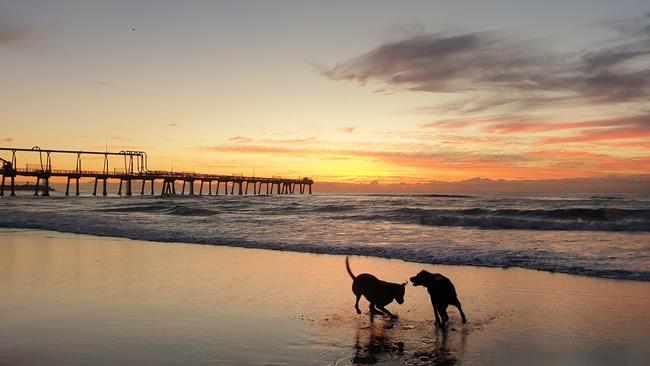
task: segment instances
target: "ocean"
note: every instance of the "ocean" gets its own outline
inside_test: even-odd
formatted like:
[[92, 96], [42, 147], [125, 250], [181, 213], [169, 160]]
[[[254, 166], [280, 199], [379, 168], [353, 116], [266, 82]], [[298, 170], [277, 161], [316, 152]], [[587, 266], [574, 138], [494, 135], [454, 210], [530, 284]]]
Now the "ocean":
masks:
[[513, 267], [597, 277], [645, 281], [650, 281], [650, 197], [646, 195], [537, 194], [348, 194], [212, 196], [53, 197], [0, 197], [0, 228], [36, 229], [153, 241], [205, 244], [331, 254], [365, 255], [432, 264]]

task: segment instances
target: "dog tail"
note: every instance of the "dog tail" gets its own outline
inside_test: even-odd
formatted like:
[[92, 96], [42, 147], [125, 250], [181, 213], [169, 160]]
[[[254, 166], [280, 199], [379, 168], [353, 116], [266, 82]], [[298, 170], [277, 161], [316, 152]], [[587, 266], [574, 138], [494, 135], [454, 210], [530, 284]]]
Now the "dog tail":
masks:
[[352, 272], [350, 268], [349, 263], [348, 257], [346, 257], [346, 268], [348, 273], [354, 281], [355, 277], [356, 278], [355, 276]]

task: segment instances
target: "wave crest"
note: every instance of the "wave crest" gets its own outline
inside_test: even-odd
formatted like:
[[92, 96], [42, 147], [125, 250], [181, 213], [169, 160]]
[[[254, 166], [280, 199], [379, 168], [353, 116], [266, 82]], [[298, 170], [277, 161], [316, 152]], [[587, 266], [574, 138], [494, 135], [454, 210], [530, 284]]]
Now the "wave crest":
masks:
[[516, 229], [539, 230], [575, 230], [598, 231], [638, 231], [645, 232], [650, 231], [650, 210], [643, 209], [593, 208], [541, 209], [486, 209], [480, 208], [456, 209], [439, 209], [399, 208], [380, 213], [372, 213], [342, 216], [331, 218], [366, 220], [386, 220], [404, 223], [439, 226], [472, 227], [484, 229]]

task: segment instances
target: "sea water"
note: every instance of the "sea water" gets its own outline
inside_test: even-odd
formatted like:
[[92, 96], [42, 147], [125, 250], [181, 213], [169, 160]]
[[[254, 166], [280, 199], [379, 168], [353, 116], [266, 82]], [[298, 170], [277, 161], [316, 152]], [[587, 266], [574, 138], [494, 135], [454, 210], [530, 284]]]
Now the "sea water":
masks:
[[516, 267], [589, 276], [650, 281], [650, 197], [645, 195], [529, 194], [357, 194], [185, 196], [79, 197], [3, 197], [0, 201], [0, 227], [37, 229], [154, 241], [207, 244], [319, 253], [365, 255], [434, 264], [470, 265], [493, 267]]

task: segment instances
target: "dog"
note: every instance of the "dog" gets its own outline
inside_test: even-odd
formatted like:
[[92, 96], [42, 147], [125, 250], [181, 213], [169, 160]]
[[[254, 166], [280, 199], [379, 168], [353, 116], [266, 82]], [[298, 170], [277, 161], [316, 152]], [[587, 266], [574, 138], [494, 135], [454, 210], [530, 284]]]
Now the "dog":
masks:
[[370, 302], [370, 315], [387, 315], [394, 319], [399, 318], [384, 307], [389, 304], [394, 300], [399, 304], [403, 304], [404, 300], [405, 288], [407, 283], [400, 284], [392, 283], [380, 280], [376, 277], [370, 274], [365, 273], [355, 276], [350, 269], [348, 258], [346, 256], [346, 268], [348, 273], [353, 280], [352, 290], [356, 297], [355, 307], [357, 314], [362, 314], [359, 305], [359, 301], [362, 295]]
[[461, 315], [462, 323], [466, 323], [467, 321], [457, 296], [455, 288], [451, 281], [446, 277], [437, 273], [433, 274], [425, 270], [421, 270], [417, 275], [410, 278], [411, 283], [415, 286], [421, 286], [426, 287], [431, 299], [435, 317], [436, 324], [443, 327], [449, 318], [446, 310], [449, 304], [457, 307]]

